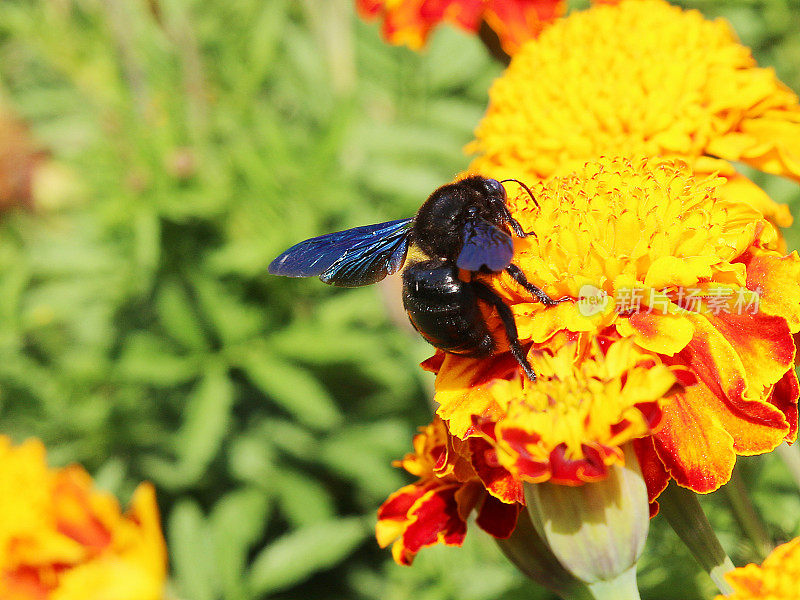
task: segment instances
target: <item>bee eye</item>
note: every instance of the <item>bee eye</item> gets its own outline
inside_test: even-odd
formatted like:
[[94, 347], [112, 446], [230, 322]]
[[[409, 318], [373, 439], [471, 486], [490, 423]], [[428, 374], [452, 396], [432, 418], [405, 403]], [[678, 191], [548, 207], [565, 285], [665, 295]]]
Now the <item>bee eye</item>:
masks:
[[495, 195], [500, 195], [501, 197], [505, 197], [505, 189], [501, 183], [498, 180], [487, 178], [484, 183], [487, 190], [490, 194]]

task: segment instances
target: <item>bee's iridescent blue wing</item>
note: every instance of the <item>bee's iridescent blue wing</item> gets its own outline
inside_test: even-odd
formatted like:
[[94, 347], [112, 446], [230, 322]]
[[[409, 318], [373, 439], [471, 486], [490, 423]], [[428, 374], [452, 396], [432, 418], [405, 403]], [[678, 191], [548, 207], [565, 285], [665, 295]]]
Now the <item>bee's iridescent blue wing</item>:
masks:
[[464, 239], [462, 249], [456, 260], [456, 264], [459, 268], [471, 271], [478, 271], [484, 266], [493, 272], [501, 271], [510, 264], [514, 253], [513, 240], [509, 234], [482, 218], [478, 218], [467, 222], [464, 229]]
[[409, 236], [412, 219], [401, 219], [388, 222], [364, 226], [320, 236], [299, 243], [282, 253], [270, 264], [268, 269], [271, 274], [295, 277], [318, 276], [323, 282], [342, 287], [356, 287], [374, 283], [399, 270], [405, 259], [409, 244]]

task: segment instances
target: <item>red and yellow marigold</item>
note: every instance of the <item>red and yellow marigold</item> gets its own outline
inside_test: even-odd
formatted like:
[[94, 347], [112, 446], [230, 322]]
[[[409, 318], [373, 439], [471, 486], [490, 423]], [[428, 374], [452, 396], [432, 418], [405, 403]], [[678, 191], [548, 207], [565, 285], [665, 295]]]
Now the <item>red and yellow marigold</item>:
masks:
[[548, 346], [533, 350], [538, 373], [537, 382], [532, 386], [524, 378], [496, 379], [487, 390], [491, 399], [499, 408], [501, 417], [472, 416], [473, 428], [495, 448], [497, 462], [520, 480], [532, 483], [547, 481], [567, 485], [575, 485], [605, 479], [610, 465], [624, 462], [622, 447], [625, 443], [650, 435], [661, 421], [663, 400], [680, 388], [676, 374], [651, 354], [640, 351], [630, 339], [596, 338], [566, 335], [561, 333]]
[[797, 583], [800, 579], [800, 538], [796, 538], [778, 547], [764, 560], [762, 565], [751, 564], [728, 573], [724, 576], [734, 589], [734, 593], [726, 596], [717, 596], [715, 600], [800, 600], [800, 588]]
[[[800, 257], [779, 252], [775, 227], [751, 206], [722, 196], [723, 177], [694, 176], [686, 162], [663, 159], [618, 159], [590, 160], [580, 171], [531, 186], [534, 198], [509, 186], [509, 208], [525, 230], [537, 235], [515, 239], [514, 263], [551, 297], [568, 296], [574, 300], [544, 307], [507, 275], [478, 275], [512, 307], [521, 340], [539, 377], [535, 383], [526, 379], [505, 345], [504, 329], [495, 313], [486, 309], [486, 317], [500, 345], [495, 356], [484, 360], [438, 352], [422, 365], [436, 374], [437, 413], [446, 428], [437, 447], [460, 448], [458, 463], [437, 453], [426, 464], [460, 465], [455, 478], [443, 479], [434, 466], [416, 473], [429, 489], [448, 484], [454, 499], [466, 482], [480, 482], [491, 497], [509, 505], [525, 501], [515, 493], [519, 482], [579, 485], [604, 478], [610, 466], [623, 462], [622, 446], [632, 442], [652, 501], [671, 479], [699, 493], [715, 490], [729, 479], [737, 455], [761, 454], [796, 438], [798, 385], [794, 369], [794, 334], [800, 331]], [[417, 503], [419, 520], [426, 509]]]
[[[587, 163], [581, 171], [534, 187], [538, 207], [525, 192], [511, 197], [509, 206], [525, 230], [537, 232], [535, 237], [516, 240], [514, 262], [552, 297], [568, 296], [578, 300], [544, 308], [506, 275], [486, 278], [513, 309], [521, 337], [536, 349], [554, 342], [561, 333], [590, 337], [627, 338], [672, 368], [687, 387], [665, 405], [659, 431], [641, 442], [640, 452], [656, 455], [666, 474], [698, 492], [713, 491], [728, 480], [736, 456], [763, 453], [796, 436], [798, 382], [793, 368], [795, 351], [792, 335], [800, 331], [800, 259], [795, 252], [787, 256], [778, 251], [775, 227], [746, 204], [722, 198], [723, 177], [694, 177], [686, 163], [664, 160], [606, 159]], [[470, 367], [470, 359], [446, 355], [436, 380], [439, 412], [455, 435], [466, 435], [474, 417], [497, 408], [497, 397], [473, 381], [497, 378], [487, 364]], [[586, 307], [587, 289], [605, 304]], [[535, 368], [539, 359], [535, 350], [530, 357]]]
[[383, 23], [383, 36], [390, 43], [407, 46], [415, 50], [422, 48], [433, 29], [443, 22], [471, 32], [477, 32], [484, 22], [497, 34], [504, 50], [511, 55], [524, 41], [537, 36], [545, 25], [563, 14], [566, 6], [566, 0], [355, 0], [360, 14], [366, 19], [381, 18]]
[[788, 207], [774, 203], [762, 190], [735, 170], [731, 161], [740, 161], [762, 171], [800, 180], [800, 106], [797, 95], [778, 80], [773, 70], [757, 67], [749, 49], [739, 43], [729, 24], [725, 20], [707, 21], [698, 11], [681, 9], [663, 0], [624, 0], [615, 6], [595, 6], [554, 22], [537, 39], [526, 42], [514, 56], [509, 68], [492, 86], [488, 110], [467, 150], [477, 155], [471, 166], [474, 171], [501, 179], [512, 177], [528, 181], [569, 173], [589, 160], [604, 156], [683, 158], [697, 175], [717, 173], [726, 179], [718, 193], [727, 198], [748, 203], [781, 227], [792, 222]]
[[[377, 539], [382, 548], [392, 544], [392, 555], [399, 564], [410, 565], [420, 549], [438, 543], [460, 547], [466, 534], [466, 521], [472, 510], [478, 510], [477, 524], [496, 538], [506, 538], [511, 534], [516, 524], [523, 497], [521, 484], [506, 471], [495, 464], [487, 464], [481, 457], [492, 449], [480, 439], [464, 441], [450, 435], [442, 421], [436, 418], [430, 425], [422, 429], [413, 442], [414, 451], [396, 464], [418, 478], [416, 482], [402, 488], [390, 496], [378, 512]], [[480, 470], [484, 479], [479, 478], [476, 469]]]
[[166, 549], [161, 531], [153, 486], [144, 482], [134, 492], [128, 512], [122, 513], [116, 499], [109, 494], [94, 489], [91, 478], [82, 467], [75, 465], [60, 469], [49, 469], [46, 464], [44, 446], [37, 440], [28, 440], [15, 448], [5, 436], [0, 436], [0, 598], [7, 600], [83, 600], [87, 598], [112, 598], [116, 600], [161, 600], [166, 576]]
[[[667, 368], [655, 356], [637, 350], [631, 339], [592, 339], [560, 334], [558, 342], [537, 352], [538, 383], [528, 387], [519, 376], [493, 379], [486, 388], [497, 405], [494, 417], [473, 415], [474, 426], [461, 437], [454, 436], [439, 417], [414, 438], [414, 452], [397, 464], [420, 479], [392, 495], [380, 509], [377, 536], [382, 547], [394, 542], [393, 555], [398, 564], [410, 564], [420, 548], [437, 543], [460, 546], [466, 533], [466, 520], [472, 509], [478, 509], [477, 524], [498, 539], [510, 536], [525, 502], [522, 483], [548, 481], [574, 486], [604, 479], [612, 466], [624, 464], [623, 445], [650, 434], [660, 421], [662, 402], [680, 387], [676, 368]], [[518, 371], [518, 364], [507, 356], [500, 356], [501, 370]]]

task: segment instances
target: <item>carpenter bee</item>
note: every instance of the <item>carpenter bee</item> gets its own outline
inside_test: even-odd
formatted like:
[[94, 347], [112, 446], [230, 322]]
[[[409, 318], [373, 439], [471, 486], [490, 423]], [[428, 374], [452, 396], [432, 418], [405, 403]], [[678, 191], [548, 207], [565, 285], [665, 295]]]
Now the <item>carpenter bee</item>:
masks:
[[[471, 357], [489, 357], [495, 352], [496, 342], [489, 330], [479, 307], [479, 300], [495, 307], [506, 331], [511, 353], [532, 382], [536, 376], [520, 344], [512, 311], [495, 292], [478, 280], [465, 281], [459, 277], [459, 268], [473, 273], [505, 271], [544, 305], [553, 305], [568, 299], [553, 300], [543, 291], [529, 282], [519, 267], [511, 263], [513, 255], [512, 231], [518, 238], [535, 234], [523, 230], [506, 205], [506, 192], [502, 182], [476, 175], [441, 187], [432, 193], [414, 217], [358, 227], [313, 238], [296, 244], [277, 257], [268, 267], [271, 274], [295, 277], [318, 276], [325, 283], [345, 287], [363, 286], [377, 282], [401, 269], [411, 244], [425, 257], [406, 266], [402, 274], [404, 307], [414, 328], [432, 345], [446, 352]], [[520, 181], [509, 179], [520, 184], [536, 203], [531, 190]]]

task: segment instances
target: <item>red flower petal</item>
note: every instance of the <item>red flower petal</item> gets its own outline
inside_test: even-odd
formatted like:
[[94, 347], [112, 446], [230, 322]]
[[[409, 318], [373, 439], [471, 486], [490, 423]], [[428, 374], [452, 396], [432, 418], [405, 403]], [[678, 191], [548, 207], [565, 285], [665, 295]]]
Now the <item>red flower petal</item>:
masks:
[[582, 449], [584, 457], [576, 460], [566, 459], [566, 444], [561, 444], [550, 453], [550, 462], [552, 473], [550, 480], [553, 483], [567, 485], [580, 485], [587, 482], [603, 479], [607, 474], [608, 468], [602, 458], [602, 454], [598, 449], [583, 445]]
[[728, 342], [740, 358], [749, 384], [760, 393], [760, 388], [770, 387], [783, 377], [794, 361], [795, 346], [786, 319], [781, 317], [769, 316], [762, 313], [752, 314], [746, 312], [742, 314], [719, 312], [721, 313], [703, 315], [711, 324]]
[[476, 520], [477, 525], [496, 538], [505, 539], [511, 536], [515, 528], [522, 505], [518, 503], [512, 504], [508, 504], [500, 501], [492, 496], [487, 496], [480, 510]]
[[468, 439], [472, 457], [472, 466], [489, 493], [505, 503], [524, 503], [524, 493], [520, 481], [498, 463], [496, 449], [484, 439], [472, 437]]
[[[751, 379], [765, 384], [773, 375], [769, 368], [758, 370], [760, 358], [754, 355], [760, 352], [775, 352], [784, 365], [790, 355], [784, 345], [791, 337], [781, 319], [759, 315], [712, 315], [692, 316], [696, 330], [695, 337], [674, 359], [697, 374], [699, 381], [674, 397], [665, 407], [661, 428], [654, 436], [657, 452], [667, 469], [677, 482], [698, 492], [707, 492], [716, 489], [728, 480], [737, 454], [754, 454], [771, 450], [790, 434], [786, 404], [790, 403], [791, 389], [779, 388], [780, 406], [756, 399], [762, 392], [763, 386], [748, 384]], [[738, 340], [742, 332], [748, 332], [742, 343], [742, 351], [749, 365], [745, 366], [726, 336]], [[711, 323], [711, 319], [725, 331], [725, 336]]]
[[381, 506], [378, 511], [378, 520], [398, 520], [402, 521], [407, 519], [408, 512], [417, 501], [429, 491], [428, 486], [412, 484], [405, 486], [391, 495]]
[[498, 35], [506, 52], [511, 53], [515, 52], [520, 44], [538, 35], [547, 23], [562, 15], [566, 6], [565, 0], [489, 0], [484, 17], [488, 24]]
[[[758, 351], [774, 353], [776, 362], [784, 363], [782, 369], [789, 369], [794, 351], [786, 347], [792, 341], [783, 319], [758, 315], [742, 315], [753, 319], [740, 319], [738, 315], [706, 315], [693, 317], [696, 333], [693, 339], [679, 355], [681, 362], [697, 374], [701, 385], [708, 389], [714, 398], [706, 397], [698, 407], [714, 413], [717, 426], [722, 425], [733, 438], [735, 451], [740, 454], [753, 454], [771, 450], [788, 434], [789, 426], [785, 414], [769, 403], [758, 400], [766, 386], [781, 378], [782, 374], [770, 381], [776, 375], [769, 362], [762, 367]], [[714, 325], [721, 327], [722, 333]]]
[[792, 442], [796, 440], [798, 427], [798, 396], [800, 392], [796, 371], [792, 368], [786, 372], [784, 376], [774, 387], [768, 401], [784, 413], [788, 422], [790, 427], [789, 432], [786, 437], [787, 441]]
[[425, 497], [417, 508], [408, 515], [413, 520], [402, 536], [402, 564], [410, 564], [417, 552], [424, 547], [429, 546], [441, 541], [447, 545], [460, 546], [463, 542], [466, 532], [466, 523], [461, 519], [455, 499], [456, 486], [446, 486], [438, 489]]
[[658, 504], [656, 499], [666, 488], [670, 478], [665, 468], [656, 451], [652, 437], [647, 437], [633, 440], [633, 445], [643, 477], [647, 486], [648, 498], [650, 502], [650, 512], [652, 518], [658, 511]]
[[527, 449], [526, 445], [535, 445], [541, 440], [538, 434], [529, 432], [523, 429], [512, 427], [504, 427], [502, 431], [502, 440], [514, 453], [515, 460], [514, 465], [520, 477], [533, 482], [543, 481], [548, 480], [551, 468], [549, 463], [545, 461], [535, 459]]
[[385, 546], [398, 536], [392, 548], [393, 555], [398, 564], [411, 565], [415, 556], [423, 547], [439, 543], [458, 546], [462, 544], [466, 533], [466, 521], [461, 517], [455, 496], [461, 487], [457, 484], [449, 484], [439, 480], [433, 480], [429, 484], [406, 486], [391, 496], [379, 509], [377, 533], [379, 544]]
[[472, 433], [472, 416], [499, 417], [503, 411], [485, 387], [494, 379], [509, 379], [521, 370], [519, 365], [510, 353], [503, 353], [494, 357], [479, 359], [463, 357], [451, 354], [445, 355], [441, 369], [438, 373], [435, 384], [436, 390], [436, 399], [440, 404], [437, 414], [448, 423], [448, 428], [451, 434], [463, 438]]

